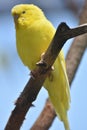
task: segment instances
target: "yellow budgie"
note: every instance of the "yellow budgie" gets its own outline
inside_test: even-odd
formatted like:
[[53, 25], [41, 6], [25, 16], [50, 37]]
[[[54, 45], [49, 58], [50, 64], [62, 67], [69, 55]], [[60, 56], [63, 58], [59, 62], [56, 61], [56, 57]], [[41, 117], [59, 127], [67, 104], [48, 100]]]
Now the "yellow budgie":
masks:
[[[16, 36], [17, 50], [20, 57], [25, 66], [28, 66], [30, 70], [34, 69], [36, 66], [36, 64], [39, 60], [40, 62], [41, 54], [43, 54], [45, 52], [51, 41], [55, 33], [55, 29], [51, 23], [49, 22], [40, 8], [32, 4], [19, 4], [21, 5], [16, 5], [12, 10], [12, 14], [14, 18], [15, 25], [16, 31]], [[63, 52], [61, 51], [58, 56], [53, 66], [54, 66], [54, 69], [47, 78], [44, 84], [44, 86], [47, 90], [51, 101], [60, 120], [63, 121], [65, 128], [65, 130], [70, 130], [70, 129], [67, 116], [67, 112], [69, 108], [70, 100], [70, 96], [69, 85], [67, 76], [66, 72], [64, 56], [63, 57]]]

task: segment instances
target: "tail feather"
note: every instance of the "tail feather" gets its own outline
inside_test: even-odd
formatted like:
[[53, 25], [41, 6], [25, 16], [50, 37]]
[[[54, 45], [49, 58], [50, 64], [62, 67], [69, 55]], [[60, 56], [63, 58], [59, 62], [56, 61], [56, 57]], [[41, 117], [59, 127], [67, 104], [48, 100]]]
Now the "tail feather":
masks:
[[67, 115], [66, 118], [63, 120], [62, 120], [64, 124], [65, 130], [70, 130], [69, 121], [68, 123]]
[[70, 130], [70, 128], [67, 116], [68, 115], [62, 114], [62, 117], [58, 112], [57, 115], [62, 122], [63, 122], [65, 129], [66, 130]]
[[[56, 112], [56, 111], [57, 115], [61, 121], [63, 122], [65, 129], [65, 130], [70, 130], [69, 122], [68, 123], [67, 110], [64, 108], [64, 105], [62, 103], [59, 103], [59, 104], [54, 104], [54, 102], [52, 102]], [[52, 98], [51, 98], [52, 99]], [[52, 100], [51, 101], [52, 101]]]
[[[67, 114], [67, 109], [65, 107], [63, 102], [57, 100], [59, 99], [55, 96], [50, 95], [50, 92], [49, 95], [51, 101], [53, 105], [57, 115], [59, 119], [63, 122], [65, 129], [66, 130], [70, 130], [68, 119]], [[59, 103], [56, 103], [57, 102]]]
[[61, 111], [58, 113], [58, 110], [55, 108], [57, 111], [55, 111], [59, 114], [56, 115], [60, 115], [60, 119], [63, 123], [65, 128], [65, 130], [70, 130], [70, 128], [67, 115], [67, 110], [65, 109], [64, 108], [63, 104], [61, 102], [60, 109]]

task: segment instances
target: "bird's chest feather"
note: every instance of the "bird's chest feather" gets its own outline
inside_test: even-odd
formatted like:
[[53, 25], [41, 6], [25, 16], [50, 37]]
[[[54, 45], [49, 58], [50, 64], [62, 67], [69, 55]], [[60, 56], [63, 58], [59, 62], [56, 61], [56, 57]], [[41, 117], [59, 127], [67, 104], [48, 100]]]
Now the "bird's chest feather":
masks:
[[24, 30], [26, 31], [22, 31], [16, 34], [17, 36], [17, 47], [18, 53], [23, 63], [31, 69], [35, 68], [36, 63], [40, 60], [41, 56], [42, 53], [45, 52], [45, 51], [47, 48], [51, 40], [51, 38], [45, 34], [41, 32], [36, 30], [37, 31], [33, 30], [35, 31], [31, 30]]

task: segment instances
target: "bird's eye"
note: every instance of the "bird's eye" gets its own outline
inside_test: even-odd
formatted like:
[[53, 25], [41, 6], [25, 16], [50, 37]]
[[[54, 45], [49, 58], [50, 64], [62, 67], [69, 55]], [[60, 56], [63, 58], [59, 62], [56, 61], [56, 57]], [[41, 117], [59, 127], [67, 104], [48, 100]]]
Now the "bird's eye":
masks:
[[26, 13], [26, 11], [22, 11], [22, 14]]

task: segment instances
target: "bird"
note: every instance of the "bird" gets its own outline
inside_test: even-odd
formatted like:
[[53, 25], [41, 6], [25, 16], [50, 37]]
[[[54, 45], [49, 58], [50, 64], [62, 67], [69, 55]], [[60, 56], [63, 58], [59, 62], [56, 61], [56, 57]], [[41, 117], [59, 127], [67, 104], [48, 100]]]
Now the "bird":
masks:
[[[31, 71], [32, 70], [36, 68], [36, 63], [41, 60], [41, 55], [43, 55], [47, 49], [52, 40], [53, 37], [56, 31], [56, 30], [52, 24], [47, 18], [41, 8], [36, 5], [32, 4], [17, 4], [19, 5], [15, 5], [12, 9], [11, 12], [14, 20], [16, 33], [16, 45], [18, 54], [20, 58], [24, 65], [28, 67]], [[56, 113], [59, 119], [63, 122], [65, 129], [66, 130], [70, 130], [70, 128], [68, 118], [68, 113], [67, 113], [70, 107], [70, 103], [71, 101], [68, 77], [66, 71], [66, 66], [64, 57], [63, 50], [61, 50], [53, 65], [53, 71], [51, 71], [49, 75], [46, 79], [43, 85], [46, 90], [47, 90], [50, 100], [52, 103]]]

